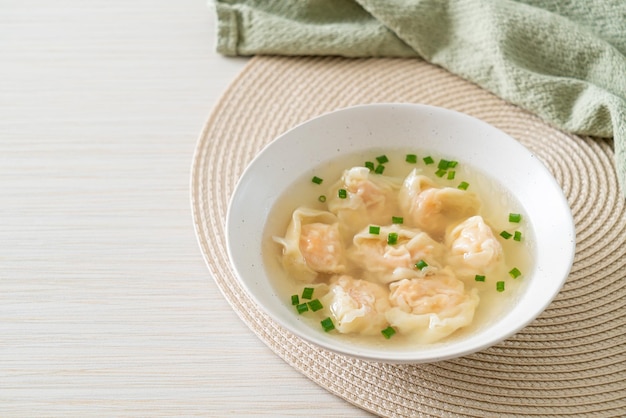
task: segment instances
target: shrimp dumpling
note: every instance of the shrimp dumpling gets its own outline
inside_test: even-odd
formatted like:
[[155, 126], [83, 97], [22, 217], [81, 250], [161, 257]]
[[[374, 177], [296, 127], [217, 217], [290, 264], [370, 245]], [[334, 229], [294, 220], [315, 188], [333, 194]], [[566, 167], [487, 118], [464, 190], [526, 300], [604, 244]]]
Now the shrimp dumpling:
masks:
[[336, 216], [330, 212], [301, 207], [293, 212], [291, 221], [284, 237], [273, 237], [274, 241], [282, 245], [282, 264], [287, 273], [295, 279], [309, 283], [315, 280], [319, 273], [332, 274], [344, 273], [346, 267], [345, 260], [345, 251]]
[[391, 308], [386, 312], [386, 317], [390, 324], [415, 343], [432, 343], [440, 340], [472, 322], [479, 298], [475, 289], [469, 292], [465, 292], [464, 283], [457, 279], [449, 268], [445, 268], [432, 275], [421, 278], [406, 279], [390, 284], [390, 300]]
[[[353, 244], [347, 251], [348, 259], [363, 270], [364, 278], [374, 282], [385, 284], [407, 278], [419, 277], [431, 273], [433, 269], [440, 268], [445, 257], [445, 246], [435, 241], [426, 233], [414, 228], [407, 228], [395, 224], [387, 226], [380, 227], [379, 234], [371, 234], [368, 226], [356, 234], [353, 240]], [[391, 232], [397, 234], [397, 242], [393, 244], [388, 244], [388, 237]], [[421, 270], [417, 269], [414, 265], [421, 260], [425, 261], [429, 266]]]
[[458, 275], [465, 276], [485, 275], [495, 270], [500, 265], [503, 260], [503, 252], [501, 244], [494, 235], [492, 230], [485, 222], [481, 216], [474, 216], [467, 219], [448, 231], [446, 235], [446, 244], [449, 250], [448, 257], [448, 262], [455, 270]]
[[385, 313], [389, 308], [388, 289], [381, 285], [346, 275], [334, 277], [331, 281], [326, 295], [320, 299], [334, 321], [335, 327], [342, 334], [353, 333], [364, 335], [379, 335], [381, 331], [388, 326]]
[[[337, 215], [341, 223], [346, 229], [349, 234], [354, 234], [370, 223], [379, 224], [387, 224], [391, 222], [391, 218], [398, 213], [397, 204], [397, 192], [401, 184], [401, 179], [371, 173], [368, 167], [355, 167], [345, 170], [340, 180], [332, 186], [329, 192], [328, 209]], [[344, 189], [347, 193], [345, 198], [338, 197], [338, 189]]]
[[399, 204], [403, 214], [407, 218], [416, 226], [431, 234], [436, 240], [443, 239], [447, 227], [451, 224], [477, 214], [480, 207], [480, 201], [474, 193], [451, 187], [444, 187], [440, 188], [428, 177], [419, 174], [414, 169], [405, 179], [399, 193]]

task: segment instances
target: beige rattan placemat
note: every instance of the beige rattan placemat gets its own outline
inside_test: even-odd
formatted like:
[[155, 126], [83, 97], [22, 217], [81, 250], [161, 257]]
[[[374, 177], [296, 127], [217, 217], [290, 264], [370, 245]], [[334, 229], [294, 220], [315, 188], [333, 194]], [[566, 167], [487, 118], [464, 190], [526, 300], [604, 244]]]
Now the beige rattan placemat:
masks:
[[[200, 137], [193, 162], [191, 198], [198, 239], [211, 274], [231, 306], [254, 333], [290, 365], [327, 390], [368, 411], [384, 416], [417, 416], [534, 417], [557, 416], [588, 417], [626, 416], [626, 222], [625, 201], [618, 188], [610, 141], [568, 135], [549, 126], [536, 117], [439, 68], [415, 59], [347, 59], [335, 57], [254, 57], [227, 90], [210, 117]], [[576, 224], [577, 248], [574, 266], [563, 290], [545, 313], [524, 330], [499, 345], [467, 357], [426, 365], [394, 365], [359, 361], [318, 349], [285, 331], [260, 312], [237, 281], [231, 269], [225, 247], [224, 224], [229, 198], [242, 171], [262, 147], [283, 131], [318, 114], [351, 105], [377, 102], [400, 102], [423, 103], [453, 109], [478, 117], [513, 136], [542, 159], [562, 186], [572, 208]]]

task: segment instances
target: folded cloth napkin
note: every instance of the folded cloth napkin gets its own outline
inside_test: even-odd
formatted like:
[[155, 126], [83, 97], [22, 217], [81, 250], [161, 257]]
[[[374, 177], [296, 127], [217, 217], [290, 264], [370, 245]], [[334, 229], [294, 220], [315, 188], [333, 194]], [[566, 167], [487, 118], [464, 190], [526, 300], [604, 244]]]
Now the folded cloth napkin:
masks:
[[568, 132], [599, 137], [613, 137], [618, 178], [626, 194], [626, 0], [497, 0], [215, 0], [218, 25], [217, 51], [225, 55], [277, 54], [282, 55], [337, 55], [349, 57], [419, 57], [477, 84], [506, 100], [538, 115], [548, 122]]

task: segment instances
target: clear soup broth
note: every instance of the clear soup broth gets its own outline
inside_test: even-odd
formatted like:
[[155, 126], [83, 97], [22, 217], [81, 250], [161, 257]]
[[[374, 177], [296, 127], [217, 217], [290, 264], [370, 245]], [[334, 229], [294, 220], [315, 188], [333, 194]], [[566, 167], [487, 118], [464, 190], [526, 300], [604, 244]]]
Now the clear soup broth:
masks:
[[[489, 178], [467, 163], [452, 161], [424, 150], [391, 150], [382, 148], [339, 158], [322, 164], [293, 183], [272, 208], [265, 227], [262, 248], [265, 267], [277, 294], [298, 318], [320, 331], [361, 344], [405, 347], [446, 343], [476, 332], [502, 317], [516, 303], [524, 289], [526, 277], [532, 273], [533, 246], [532, 227], [521, 206], [495, 179]], [[301, 297], [305, 288], [314, 288], [311, 299]], [[321, 322], [332, 320], [332, 329], [324, 328]], [[294, 226], [295, 210], [302, 214]], [[470, 195], [469, 203], [461, 200]]]

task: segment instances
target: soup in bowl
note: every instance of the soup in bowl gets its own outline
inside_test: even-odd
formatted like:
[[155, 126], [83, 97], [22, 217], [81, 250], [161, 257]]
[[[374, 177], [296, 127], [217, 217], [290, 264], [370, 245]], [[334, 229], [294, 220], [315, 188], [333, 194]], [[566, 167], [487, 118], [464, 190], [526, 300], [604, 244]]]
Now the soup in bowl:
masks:
[[572, 216], [562, 190], [545, 166], [519, 142], [484, 122], [458, 112], [418, 104], [373, 104], [341, 109], [310, 120], [279, 136], [261, 151], [244, 172], [231, 199], [226, 223], [228, 253], [239, 281], [264, 312], [295, 335], [331, 351], [363, 359], [399, 363], [433, 362], [466, 355], [492, 346], [521, 330], [539, 315], [557, 295], [569, 273], [573, 260], [575, 240]]

